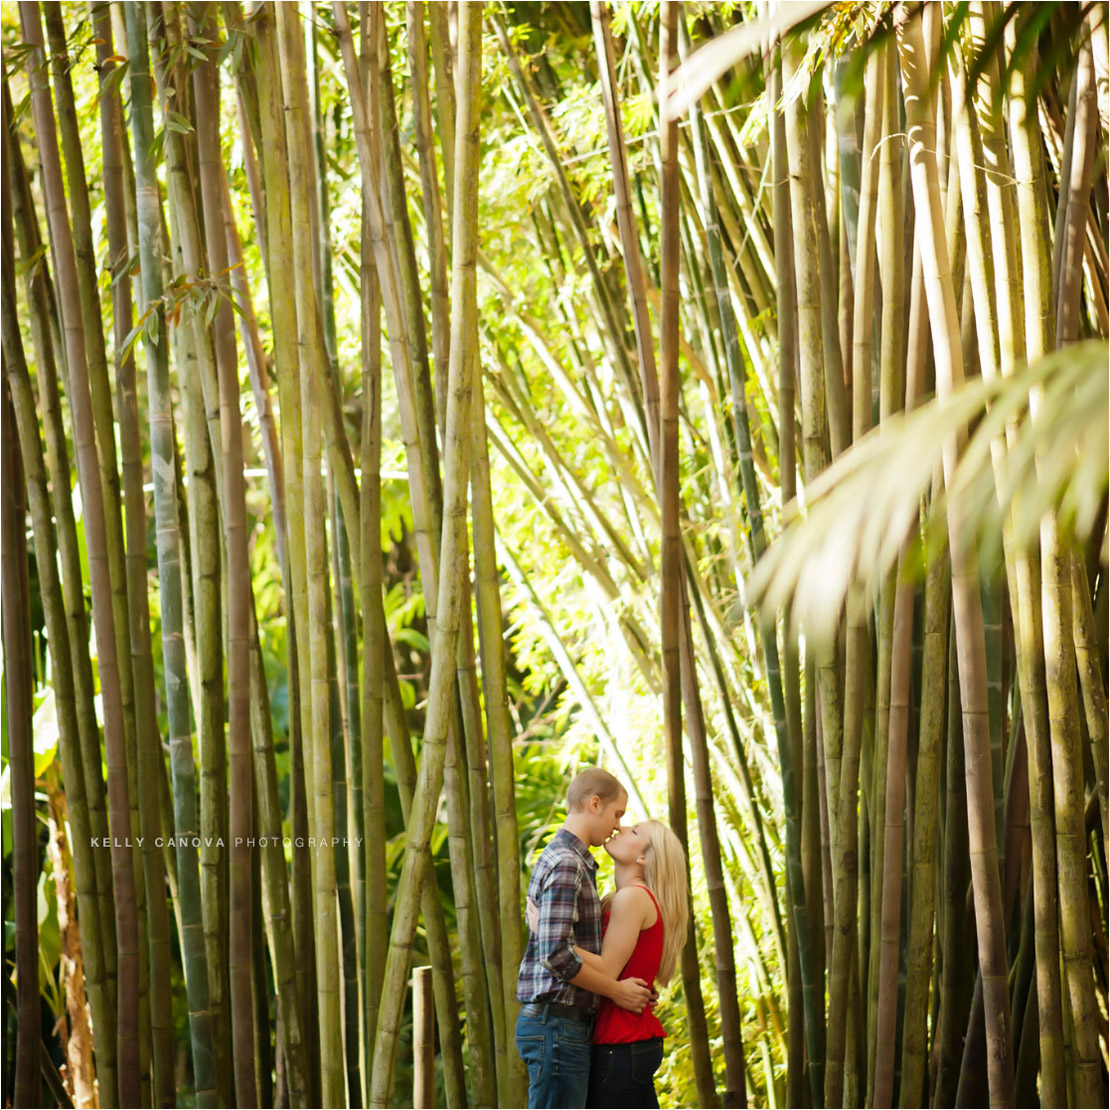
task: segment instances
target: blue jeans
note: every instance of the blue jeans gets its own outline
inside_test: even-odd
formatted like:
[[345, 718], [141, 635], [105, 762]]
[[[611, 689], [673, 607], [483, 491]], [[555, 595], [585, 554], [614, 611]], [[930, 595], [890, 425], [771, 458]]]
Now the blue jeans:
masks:
[[621, 1044], [598, 1044], [593, 1046], [587, 1106], [601, 1108], [642, 1108], [657, 1110], [659, 1105], [654, 1087], [654, 1075], [663, 1059], [663, 1038], [657, 1038]]
[[585, 1108], [590, 1071], [592, 1024], [555, 1015], [529, 1016], [523, 1009], [516, 1024], [516, 1045], [529, 1074], [529, 1108]]

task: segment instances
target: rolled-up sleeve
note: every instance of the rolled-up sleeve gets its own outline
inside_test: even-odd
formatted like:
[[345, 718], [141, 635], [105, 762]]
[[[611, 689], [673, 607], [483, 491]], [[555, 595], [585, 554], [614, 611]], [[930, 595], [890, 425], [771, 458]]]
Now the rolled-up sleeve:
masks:
[[536, 936], [538, 961], [552, 974], [565, 981], [571, 981], [581, 969], [583, 963], [573, 950], [574, 927], [578, 891], [582, 878], [581, 867], [572, 859], [564, 859], [557, 862], [546, 877], [539, 901], [540, 919]]

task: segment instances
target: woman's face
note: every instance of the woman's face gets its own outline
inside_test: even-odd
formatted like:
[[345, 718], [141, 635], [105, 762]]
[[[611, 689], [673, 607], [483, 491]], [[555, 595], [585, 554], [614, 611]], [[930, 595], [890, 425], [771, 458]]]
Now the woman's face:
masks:
[[604, 845], [606, 852], [613, 858], [615, 862], [629, 864], [641, 860], [649, 848], [650, 840], [646, 832], [637, 824], [623, 827], [611, 838]]

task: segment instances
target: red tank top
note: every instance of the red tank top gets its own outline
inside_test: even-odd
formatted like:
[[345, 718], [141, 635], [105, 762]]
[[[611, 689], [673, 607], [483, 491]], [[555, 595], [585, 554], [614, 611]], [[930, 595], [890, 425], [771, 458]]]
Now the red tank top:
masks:
[[[597, 1044], [613, 1044], [634, 1042], [665, 1036], [665, 1031], [653, 1011], [647, 1008], [639, 1014], [623, 1009], [607, 998], [601, 998], [595, 1022], [593, 1040]], [[635, 947], [618, 979], [641, 978], [652, 987], [661, 961], [663, 941], [663, 929], [662, 916], [653, 894], [647, 887], [642, 887], [649, 893], [657, 912], [657, 920], [653, 925], [641, 930]], [[605, 909], [602, 922], [603, 932], [608, 927], [610, 912]]]

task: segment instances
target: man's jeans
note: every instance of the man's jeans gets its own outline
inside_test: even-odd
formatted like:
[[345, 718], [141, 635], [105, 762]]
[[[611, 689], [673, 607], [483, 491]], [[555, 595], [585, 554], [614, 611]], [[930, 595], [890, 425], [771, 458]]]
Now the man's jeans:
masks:
[[585, 1106], [588, 1087], [591, 1056], [592, 1023], [557, 1016], [547, 1012], [542, 1003], [534, 1004], [542, 1014], [528, 1013], [529, 1005], [522, 1009], [516, 1025], [516, 1045], [529, 1074], [529, 1108], [581, 1108]]

